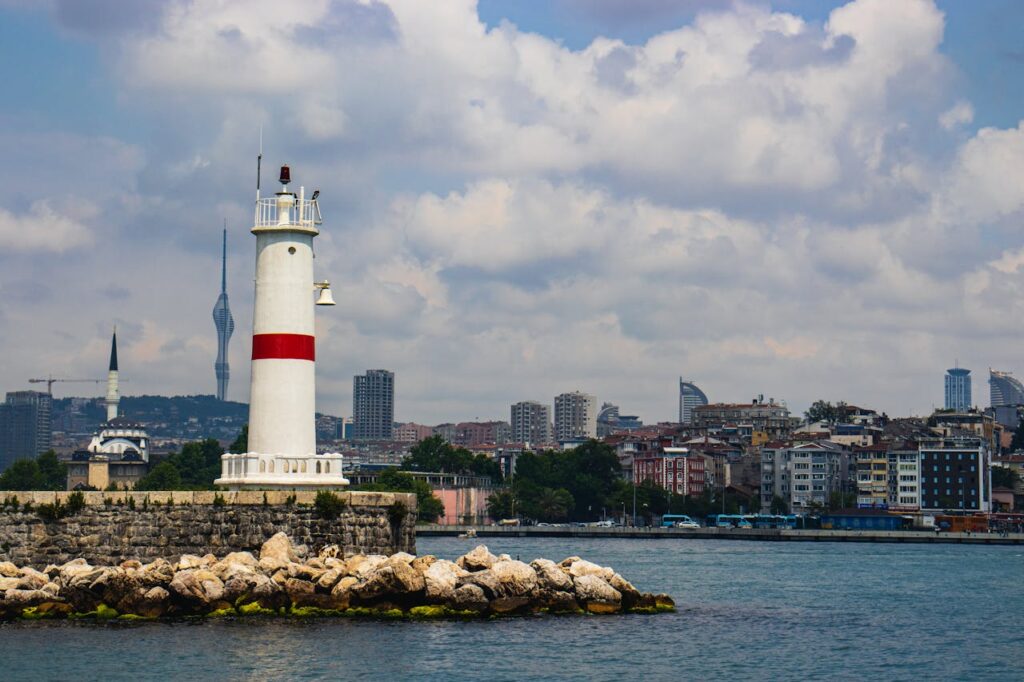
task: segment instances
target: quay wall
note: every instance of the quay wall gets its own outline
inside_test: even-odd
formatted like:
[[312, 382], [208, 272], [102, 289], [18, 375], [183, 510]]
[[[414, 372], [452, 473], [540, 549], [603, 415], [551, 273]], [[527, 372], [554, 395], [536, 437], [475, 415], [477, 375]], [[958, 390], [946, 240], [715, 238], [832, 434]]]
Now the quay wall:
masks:
[[700, 528], [694, 529], [628, 527], [579, 527], [453, 526], [428, 525], [416, 527], [416, 534], [422, 537], [437, 536], [459, 536], [473, 530], [477, 538], [510, 537], [628, 538], [635, 539], [703, 539], [796, 542], [872, 542], [895, 543], [945, 543], [991, 545], [1024, 545], [1024, 533], [977, 533], [914, 531], [751, 529]]
[[311, 552], [335, 543], [348, 556], [355, 554], [391, 554], [401, 551], [415, 554], [416, 496], [410, 493], [335, 492], [347, 504], [339, 516], [331, 521], [321, 517], [314, 506], [315, 491], [254, 491], [220, 492], [205, 491], [137, 492], [85, 492], [85, 507], [73, 515], [47, 521], [39, 510], [40, 505], [65, 504], [71, 492], [0, 492], [0, 560], [37, 567], [62, 563], [80, 557], [95, 565], [114, 565], [129, 558], [147, 562], [157, 558], [174, 559], [184, 554], [221, 556], [234, 551], [258, 551], [262, 543], [281, 530], [297, 545], [305, 545]]

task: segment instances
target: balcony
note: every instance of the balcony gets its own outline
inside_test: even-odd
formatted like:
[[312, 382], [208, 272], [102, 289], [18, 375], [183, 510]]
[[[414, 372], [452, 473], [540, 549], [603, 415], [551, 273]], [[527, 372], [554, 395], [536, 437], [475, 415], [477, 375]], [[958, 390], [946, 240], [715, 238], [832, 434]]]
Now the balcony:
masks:
[[322, 223], [318, 203], [314, 200], [308, 200], [304, 198], [304, 190], [300, 190], [299, 196], [289, 193], [280, 193], [272, 197], [261, 198], [256, 201], [253, 232], [273, 231], [280, 230], [308, 232], [312, 234], [318, 234], [320, 230], [316, 226]]

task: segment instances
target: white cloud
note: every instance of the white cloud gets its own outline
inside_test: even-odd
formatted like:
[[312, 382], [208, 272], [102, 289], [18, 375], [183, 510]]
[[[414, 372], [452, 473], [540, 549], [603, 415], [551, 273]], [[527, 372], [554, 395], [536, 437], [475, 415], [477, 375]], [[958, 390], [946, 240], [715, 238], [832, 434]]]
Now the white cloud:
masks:
[[961, 126], [969, 124], [973, 121], [974, 115], [974, 110], [971, 104], [964, 100], [959, 100], [955, 105], [941, 114], [939, 118], [939, 123], [944, 129], [948, 131]]
[[87, 245], [92, 242], [92, 235], [89, 228], [76, 220], [54, 210], [46, 199], [33, 202], [28, 212], [19, 214], [0, 208], [0, 247], [8, 251], [21, 252], [43, 251], [62, 252]]

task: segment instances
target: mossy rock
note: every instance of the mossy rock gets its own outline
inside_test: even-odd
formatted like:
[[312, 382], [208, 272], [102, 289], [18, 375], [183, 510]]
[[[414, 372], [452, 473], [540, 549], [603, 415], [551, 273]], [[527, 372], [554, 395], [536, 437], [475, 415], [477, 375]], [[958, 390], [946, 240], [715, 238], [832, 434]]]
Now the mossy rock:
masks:
[[101, 602], [93, 611], [69, 614], [70, 618], [109, 620], [110, 619], [117, 618], [120, 614], [114, 609]]
[[274, 610], [265, 608], [257, 601], [246, 604], [237, 605], [236, 608], [238, 614], [245, 616], [261, 615], [268, 616], [274, 616], [279, 614]]
[[288, 612], [289, 615], [302, 618], [311, 617], [336, 617], [342, 615], [342, 612], [336, 609], [328, 609], [312, 606], [292, 606]]
[[116, 620], [123, 621], [154, 621], [158, 618], [154, 616], [144, 616], [136, 614], [127, 613], [119, 615]]
[[213, 611], [206, 614], [207, 617], [217, 618], [222, 617], [233, 616], [237, 615], [237, 611], [232, 607], [224, 607], [226, 608], [217, 609]]

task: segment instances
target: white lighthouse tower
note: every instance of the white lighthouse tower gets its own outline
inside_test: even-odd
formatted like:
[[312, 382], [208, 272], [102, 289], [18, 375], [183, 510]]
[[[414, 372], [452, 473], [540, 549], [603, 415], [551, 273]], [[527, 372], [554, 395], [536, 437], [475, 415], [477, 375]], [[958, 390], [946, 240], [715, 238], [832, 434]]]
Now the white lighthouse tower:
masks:
[[315, 356], [314, 293], [319, 291], [318, 305], [334, 305], [327, 282], [314, 282], [313, 265], [313, 238], [319, 234], [320, 217], [316, 191], [309, 200], [301, 186], [297, 194], [289, 190], [290, 168], [282, 165], [280, 175], [281, 189], [271, 198], [257, 198], [253, 229], [257, 243], [248, 452], [222, 455], [222, 475], [214, 484], [234, 489], [302, 489], [343, 486], [349, 484], [342, 474], [342, 456], [337, 453], [317, 455], [315, 437]]

